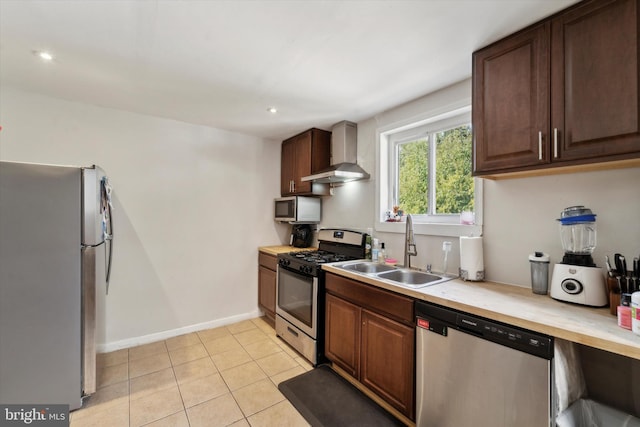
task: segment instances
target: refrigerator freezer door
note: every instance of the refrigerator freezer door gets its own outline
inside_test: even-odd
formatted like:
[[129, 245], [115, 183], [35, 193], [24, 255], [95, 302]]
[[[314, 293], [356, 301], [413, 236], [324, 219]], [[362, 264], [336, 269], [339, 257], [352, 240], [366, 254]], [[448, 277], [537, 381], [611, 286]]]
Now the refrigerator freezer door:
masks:
[[81, 246], [81, 169], [66, 167], [0, 162], [0, 394], [0, 401], [4, 404], [68, 404], [72, 410], [81, 406]]

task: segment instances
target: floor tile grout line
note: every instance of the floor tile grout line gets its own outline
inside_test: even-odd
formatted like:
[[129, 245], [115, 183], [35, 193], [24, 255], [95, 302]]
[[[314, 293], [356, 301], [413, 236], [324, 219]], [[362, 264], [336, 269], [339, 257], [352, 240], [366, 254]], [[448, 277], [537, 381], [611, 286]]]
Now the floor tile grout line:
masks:
[[[127, 367], [127, 377], [128, 403], [129, 415], [128, 419], [130, 427], [138, 427], [132, 425], [131, 411], [132, 399], [132, 380], [144, 376], [140, 375], [131, 379], [131, 362], [137, 360], [163, 353], [167, 354], [175, 383], [177, 387], [181, 399], [182, 407], [181, 411], [166, 415], [158, 420], [150, 421], [154, 422], [174, 415], [180, 412], [184, 412], [190, 426], [192, 421], [189, 417], [183, 393], [177, 380], [176, 367], [189, 362], [205, 358], [209, 359], [224, 383], [229, 393], [240, 410], [246, 422], [250, 424], [248, 418], [255, 415], [263, 412], [285, 401], [286, 397], [258, 411], [254, 414], [246, 415], [240, 406], [229, 384], [218, 367], [213, 359], [215, 355], [210, 353], [205, 344], [212, 340], [205, 341], [202, 336], [195, 331], [196, 342], [185, 341], [185, 344], [178, 346], [169, 351], [169, 345], [166, 340], [161, 341], [163, 350], [158, 352], [146, 354], [142, 357], [138, 357], [132, 360], [130, 349], [127, 349], [127, 355], [126, 359]], [[274, 381], [274, 377], [281, 374], [286, 370], [269, 375], [265, 369], [257, 362], [279, 353], [284, 353], [285, 356], [295, 362], [293, 369], [299, 368], [305, 371], [309, 370], [307, 366], [302, 364], [291, 352], [297, 354], [297, 352], [287, 351], [290, 347], [285, 347], [286, 343], [279, 341], [273, 339], [274, 331], [262, 327], [256, 322], [260, 322], [260, 318], [256, 318], [238, 323], [251, 322], [251, 325], [246, 324], [235, 331], [228, 326], [224, 326], [225, 330], [225, 336], [232, 336], [241, 349], [248, 354], [250, 360], [244, 364], [252, 362], [256, 364], [259, 370], [265, 377], [259, 381], [268, 380], [270, 384], [277, 388], [278, 384]], [[257, 331], [263, 334], [266, 342], [274, 342], [280, 349], [272, 353], [255, 356], [248, 352], [247, 347], [261, 341], [260, 339], [254, 341], [242, 343], [237, 336], [243, 333], [251, 332]], [[171, 351], [174, 351], [199, 344], [205, 346], [206, 356], [188, 360], [178, 364], [174, 364], [174, 360], [171, 357]], [[238, 389], [250, 386], [258, 381], [255, 381]], [[153, 374], [159, 371], [153, 371], [143, 375]], [[226, 369], [228, 370], [237, 367], [237, 366]]]

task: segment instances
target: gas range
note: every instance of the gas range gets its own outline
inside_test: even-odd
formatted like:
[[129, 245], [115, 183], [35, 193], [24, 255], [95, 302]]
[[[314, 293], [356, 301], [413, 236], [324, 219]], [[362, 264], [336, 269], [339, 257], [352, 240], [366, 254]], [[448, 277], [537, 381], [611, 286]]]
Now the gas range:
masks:
[[318, 276], [321, 269], [322, 264], [334, 262], [346, 261], [364, 258], [365, 254], [365, 249], [366, 235], [362, 233], [353, 231], [334, 229], [324, 229], [319, 231], [318, 239], [319, 243], [319, 250], [291, 252], [278, 255], [278, 262], [280, 266], [311, 276]]
[[278, 255], [276, 294], [276, 334], [288, 343], [314, 365], [323, 362], [324, 342], [325, 276], [321, 266], [326, 263], [365, 258], [366, 234], [347, 230], [323, 229], [318, 232], [318, 250], [286, 253]]

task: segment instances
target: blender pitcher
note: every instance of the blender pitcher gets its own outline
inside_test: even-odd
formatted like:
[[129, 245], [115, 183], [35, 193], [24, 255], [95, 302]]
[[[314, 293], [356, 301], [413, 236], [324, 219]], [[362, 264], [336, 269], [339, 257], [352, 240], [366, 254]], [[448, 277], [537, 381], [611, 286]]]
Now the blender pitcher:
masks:
[[562, 211], [560, 220], [560, 232], [562, 244], [565, 254], [561, 263], [566, 264], [595, 267], [595, 264], [591, 255], [596, 247], [597, 240], [596, 238], [597, 234], [595, 218], [596, 216], [591, 210], [580, 205], [566, 208]]

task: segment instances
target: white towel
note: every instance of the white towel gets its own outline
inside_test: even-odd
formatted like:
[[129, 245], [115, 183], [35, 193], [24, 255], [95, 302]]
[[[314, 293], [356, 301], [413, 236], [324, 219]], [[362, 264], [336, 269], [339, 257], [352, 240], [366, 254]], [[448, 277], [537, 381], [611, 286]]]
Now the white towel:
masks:
[[631, 415], [610, 407], [588, 399], [581, 399], [572, 404], [569, 409], [565, 411], [556, 418], [556, 427], [640, 427], [640, 419]]
[[577, 346], [575, 343], [556, 338], [554, 341], [554, 364], [555, 382], [558, 399], [558, 403], [557, 414], [561, 414], [565, 410], [574, 402], [579, 399], [586, 396], [586, 383], [584, 378]]

